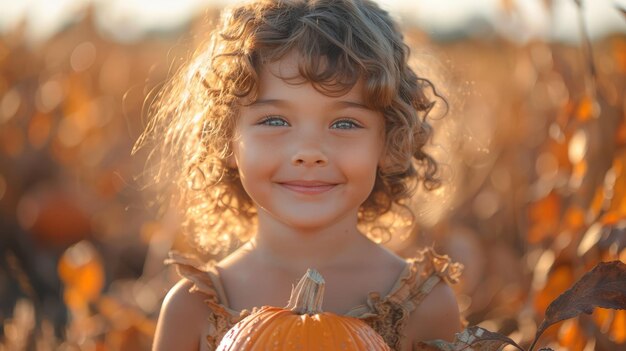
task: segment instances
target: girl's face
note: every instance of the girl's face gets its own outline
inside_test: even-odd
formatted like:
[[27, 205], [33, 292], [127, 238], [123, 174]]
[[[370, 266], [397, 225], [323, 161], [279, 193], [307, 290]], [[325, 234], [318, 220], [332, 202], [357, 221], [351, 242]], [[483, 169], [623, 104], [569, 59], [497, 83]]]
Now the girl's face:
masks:
[[241, 108], [233, 142], [234, 158], [243, 186], [257, 207], [260, 224], [265, 219], [277, 221], [294, 228], [305, 230], [318, 229], [346, 220], [356, 223], [358, 209], [371, 193], [375, 182], [377, 166], [382, 161], [384, 145], [384, 121], [381, 113], [367, 108], [362, 96], [362, 86], [358, 84], [344, 96], [330, 97], [318, 92], [310, 83], [290, 84], [279, 77], [298, 77], [297, 55], [290, 55], [280, 61], [264, 66], [261, 72], [258, 98], [252, 104]]

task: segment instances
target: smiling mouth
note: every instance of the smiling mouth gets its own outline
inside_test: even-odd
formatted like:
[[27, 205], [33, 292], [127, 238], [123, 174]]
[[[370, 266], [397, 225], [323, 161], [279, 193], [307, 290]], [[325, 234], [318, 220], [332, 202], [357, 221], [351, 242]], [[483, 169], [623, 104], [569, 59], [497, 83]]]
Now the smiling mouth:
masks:
[[278, 184], [290, 190], [299, 193], [311, 195], [324, 193], [334, 188], [338, 184], [322, 182], [314, 181], [295, 181], [293, 182], [283, 182]]

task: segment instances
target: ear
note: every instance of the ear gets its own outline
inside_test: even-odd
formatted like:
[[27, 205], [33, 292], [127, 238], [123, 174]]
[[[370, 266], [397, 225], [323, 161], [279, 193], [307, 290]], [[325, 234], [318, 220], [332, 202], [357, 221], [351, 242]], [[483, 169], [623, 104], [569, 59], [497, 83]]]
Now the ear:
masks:
[[228, 153], [225, 159], [225, 163], [228, 168], [234, 170], [238, 169], [237, 155], [238, 151], [238, 144], [240, 137], [237, 132], [237, 128], [235, 127], [232, 133], [234, 133], [230, 136], [230, 140], [228, 143]]
[[225, 162], [226, 166], [230, 169], [237, 169], [238, 167], [237, 161], [236, 158], [233, 147], [231, 142], [231, 146], [229, 155], [226, 157]]
[[379, 169], [384, 169], [388, 166], [389, 162], [388, 158], [387, 157], [387, 152], [386, 147], [383, 147], [380, 153], [378, 160], [378, 164], [377, 164]]

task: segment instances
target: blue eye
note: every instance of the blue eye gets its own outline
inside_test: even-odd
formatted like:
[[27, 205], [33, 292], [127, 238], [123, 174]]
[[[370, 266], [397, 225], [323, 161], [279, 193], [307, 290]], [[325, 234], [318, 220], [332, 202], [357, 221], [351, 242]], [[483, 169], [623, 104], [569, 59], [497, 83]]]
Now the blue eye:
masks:
[[269, 116], [267, 117], [266, 117], [257, 124], [262, 125], [276, 127], [289, 126], [288, 122], [286, 121], [282, 118], [275, 116]]
[[344, 119], [336, 121], [332, 124], [331, 129], [347, 129], [362, 128], [362, 126], [354, 121], [350, 119]]

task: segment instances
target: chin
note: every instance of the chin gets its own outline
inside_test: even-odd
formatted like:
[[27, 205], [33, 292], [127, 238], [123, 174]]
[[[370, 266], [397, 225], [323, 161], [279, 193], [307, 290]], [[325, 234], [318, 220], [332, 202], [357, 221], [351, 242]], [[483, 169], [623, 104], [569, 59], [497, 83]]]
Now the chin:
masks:
[[[286, 224], [286, 225], [296, 230], [306, 232], [312, 232], [327, 229], [345, 221], [346, 217], [336, 216], [313, 216], [309, 215], [309, 216], [295, 218], [293, 217], [288, 220], [282, 222]], [[312, 213], [310, 212], [302, 212], [305, 213]]]

